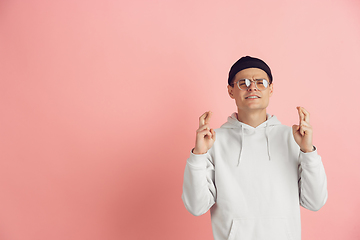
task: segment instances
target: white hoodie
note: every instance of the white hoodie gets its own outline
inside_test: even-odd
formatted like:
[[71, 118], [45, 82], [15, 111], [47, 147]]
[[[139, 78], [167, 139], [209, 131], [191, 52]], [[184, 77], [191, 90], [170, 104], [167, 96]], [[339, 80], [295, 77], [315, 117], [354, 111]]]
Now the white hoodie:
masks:
[[204, 214], [210, 209], [214, 240], [301, 240], [300, 205], [310, 210], [317, 211], [324, 205], [327, 199], [327, 180], [321, 159], [316, 150], [308, 153], [302, 152], [293, 137], [292, 129], [280, 123], [275, 116], [267, 115], [267, 121], [254, 128], [237, 120], [237, 114], [235, 113], [229, 117], [227, 122], [216, 130], [216, 140], [213, 146], [206, 154], [198, 155], [191, 153], [185, 168], [182, 198], [186, 208], [189, 212], [196, 216]]

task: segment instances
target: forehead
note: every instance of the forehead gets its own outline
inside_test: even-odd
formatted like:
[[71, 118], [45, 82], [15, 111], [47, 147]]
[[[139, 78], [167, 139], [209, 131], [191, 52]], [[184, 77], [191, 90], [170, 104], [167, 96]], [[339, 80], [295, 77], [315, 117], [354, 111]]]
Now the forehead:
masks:
[[261, 69], [257, 68], [248, 68], [240, 71], [235, 75], [235, 79], [248, 78], [264, 78], [268, 80], [269, 80], [266, 72]]

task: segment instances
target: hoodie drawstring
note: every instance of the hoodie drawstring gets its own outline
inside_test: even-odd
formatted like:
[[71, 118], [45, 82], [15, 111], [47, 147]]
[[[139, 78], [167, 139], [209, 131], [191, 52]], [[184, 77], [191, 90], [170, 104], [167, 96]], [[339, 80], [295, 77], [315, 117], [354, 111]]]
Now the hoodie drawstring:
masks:
[[240, 139], [240, 151], [237, 165], [238, 167], [241, 161], [241, 157], [243, 149], [244, 137], [244, 128], [241, 124], [240, 126], [241, 130]]
[[267, 143], [267, 147], [269, 159], [270, 162], [271, 159], [270, 148], [269, 133], [269, 126], [268, 122], [267, 122], [265, 130], [265, 132]]

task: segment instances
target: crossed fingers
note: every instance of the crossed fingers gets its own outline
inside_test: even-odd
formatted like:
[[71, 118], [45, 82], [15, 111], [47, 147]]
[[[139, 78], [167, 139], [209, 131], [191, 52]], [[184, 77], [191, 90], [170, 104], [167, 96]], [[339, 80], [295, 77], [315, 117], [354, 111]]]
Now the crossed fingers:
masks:
[[312, 128], [310, 124], [310, 114], [307, 110], [302, 107], [297, 107], [299, 116], [299, 130], [301, 135], [303, 136], [308, 132], [312, 130]]
[[212, 114], [213, 113], [209, 111], [200, 116], [199, 121], [199, 127], [196, 132], [199, 134], [203, 135], [206, 138], [213, 138], [215, 134], [214, 130], [210, 128], [208, 124], [209, 124]]
[[210, 111], [206, 112], [202, 115], [200, 116], [199, 121], [199, 129], [203, 126], [208, 124], [210, 121], [212, 114], [212, 113], [213, 112]]
[[305, 121], [309, 123], [310, 119], [310, 114], [305, 108], [301, 107], [297, 107], [299, 114], [300, 122], [303, 121]]

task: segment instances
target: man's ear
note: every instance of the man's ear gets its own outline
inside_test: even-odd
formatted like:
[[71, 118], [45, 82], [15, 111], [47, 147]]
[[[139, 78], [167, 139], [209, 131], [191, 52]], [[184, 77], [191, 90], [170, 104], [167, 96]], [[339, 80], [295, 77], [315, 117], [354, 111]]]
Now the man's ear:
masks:
[[234, 89], [234, 88], [229, 85], [227, 86], [228, 90], [228, 93], [231, 98], [234, 99], [234, 91], [233, 93]]
[[273, 93], [273, 83], [271, 83], [269, 87], [269, 96], [271, 97]]

